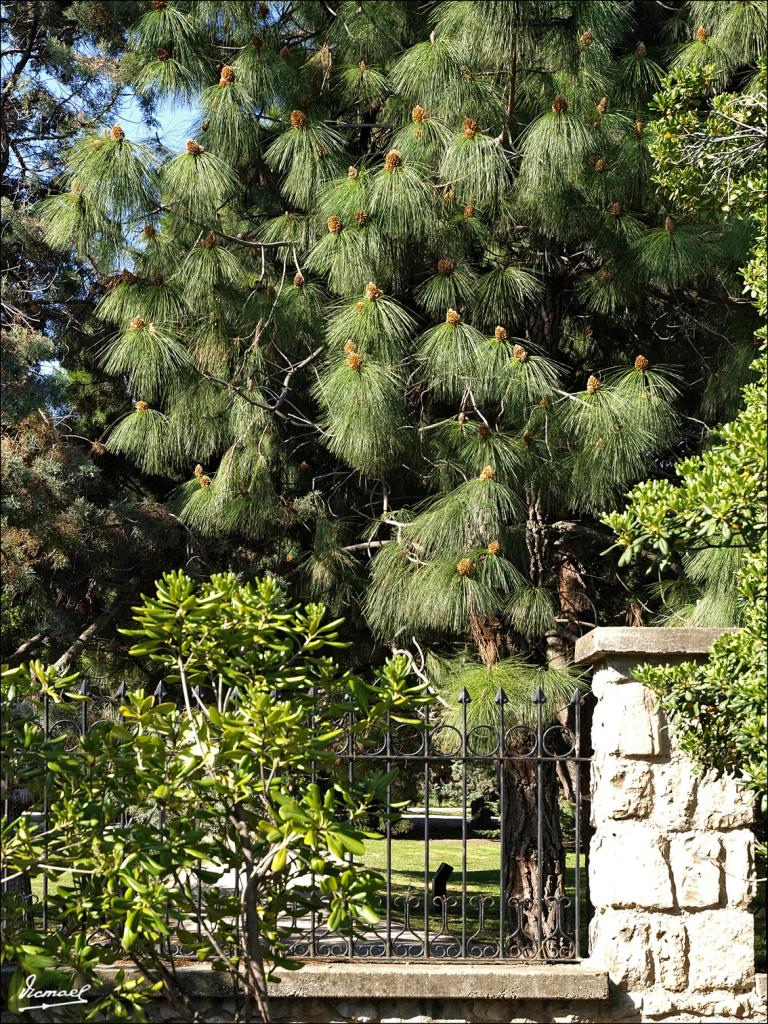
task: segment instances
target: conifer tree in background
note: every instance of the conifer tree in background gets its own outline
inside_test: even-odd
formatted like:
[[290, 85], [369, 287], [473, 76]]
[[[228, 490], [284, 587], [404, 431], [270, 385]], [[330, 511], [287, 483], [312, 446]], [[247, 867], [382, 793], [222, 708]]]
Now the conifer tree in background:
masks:
[[[653, 185], [647, 141], [654, 94], [667, 67], [718, 66], [714, 89], [745, 81], [762, 45], [766, 14], [761, 2], [652, 5], [604, 0], [444, 2], [154, 2], [136, 22], [120, 72], [142, 97], [192, 105], [191, 136], [180, 154], [143, 141], [119, 123], [70, 149], [60, 189], [38, 209], [47, 240], [93, 261], [107, 290], [96, 314], [110, 330], [99, 356], [105, 371], [123, 380], [133, 404], [113, 425], [106, 446], [173, 484], [172, 508], [191, 531], [249, 551], [254, 570], [270, 567], [304, 595], [341, 607], [361, 593], [359, 626], [395, 648], [418, 643], [449, 662], [432, 671], [491, 706], [494, 692], [518, 697], [526, 662], [543, 666], [537, 681], [554, 706], [572, 686], [566, 672], [572, 640], [600, 614], [638, 621], [637, 577], [620, 577], [600, 555], [611, 539], [599, 518], [638, 480], [669, 472], [674, 457], [699, 449], [703, 420], [721, 417], [747, 374], [756, 313], [741, 300], [738, 273], [752, 242], [752, 223], [668, 206]], [[547, 895], [559, 892], [557, 837], [547, 857]], [[518, 779], [509, 805], [531, 810], [531, 779]], [[535, 889], [537, 864], [528, 854], [525, 880], [513, 891], [523, 896]]]
[[11, 2], [3, 4], [3, 63], [0, 165], [2, 172], [2, 479], [3, 661], [41, 655], [63, 668], [85, 656], [90, 678], [127, 670], [124, 644], [115, 645], [115, 626], [125, 619], [139, 588], [149, 589], [161, 565], [176, 565], [188, 559], [187, 536], [157, 497], [132, 464], [109, 456], [99, 436], [125, 403], [123, 381], [107, 376], [96, 364], [93, 351], [105, 329], [92, 315], [99, 288], [87, 256], [53, 250], [42, 240], [31, 207], [61, 175], [64, 149], [84, 133], [112, 123], [126, 89], [117, 72], [128, 28], [136, 16], [136, 3], [87, 3]]

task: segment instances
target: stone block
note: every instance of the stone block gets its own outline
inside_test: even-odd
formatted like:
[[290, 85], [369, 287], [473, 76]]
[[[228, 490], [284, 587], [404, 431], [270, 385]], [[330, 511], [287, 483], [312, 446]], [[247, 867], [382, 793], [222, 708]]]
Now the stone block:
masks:
[[603, 698], [608, 690], [615, 686], [633, 682], [630, 666], [622, 664], [607, 664], [603, 663], [595, 667], [592, 679], [591, 689], [598, 701]]
[[611, 984], [624, 991], [644, 989], [650, 986], [654, 977], [654, 967], [650, 944], [650, 927], [648, 921], [633, 911], [605, 909], [597, 911], [590, 925], [590, 964], [608, 971]]
[[688, 977], [688, 942], [686, 930], [683, 920], [678, 916], [658, 915], [652, 924], [653, 944], [655, 956], [656, 978], [665, 989], [675, 992], [679, 992], [685, 989]]
[[648, 762], [606, 757], [595, 761], [593, 768], [592, 803], [592, 824], [609, 819], [646, 818], [653, 808], [653, 791], [651, 767]]
[[755, 895], [754, 861], [754, 836], [750, 829], [738, 829], [733, 831], [721, 834], [721, 840], [724, 852], [724, 878], [727, 904], [732, 907], [747, 909]]
[[661, 715], [655, 710], [657, 701], [651, 691], [638, 682], [629, 681], [621, 685], [606, 685], [596, 693], [598, 700], [594, 715], [592, 737], [595, 750], [605, 754], [615, 754], [631, 757], [659, 757], [667, 750], [666, 734]]
[[652, 661], [656, 663], [682, 659], [688, 660], [707, 654], [715, 640], [723, 634], [736, 631], [736, 627], [718, 628], [684, 627], [597, 627], [578, 639], [575, 648], [575, 661], [583, 663], [602, 663], [613, 664], [618, 658], [631, 658], [637, 663]]
[[680, 1002], [674, 993], [663, 989], [653, 989], [643, 993], [643, 1008], [642, 1021], [662, 1021], [669, 1020], [672, 1015], [675, 1022], [681, 1024], [689, 1019], [681, 1010]]
[[[434, 1019], [431, 1015], [420, 1013], [412, 1015], [409, 1007], [404, 1007], [399, 1015], [394, 1017], [384, 1016], [378, 1018], [378, 1024], [433, 1024]], [[351, 1019], [357, 1024], [356, 1017]], [[351, 1018], [344, 1018], [345, 1021]]]
[[687, 831], [693, 828], [696, 809], [696, 800], [699, 779], [692, 763], [688, 757], [678, 751], [672, 751], [668, 760], [664, 763], [651, 765], [653, 778], [654, 804], [652, 819], [662, 832]]
[[765, 1020], [765, 1014], [759, 1014], [759, 1009], [755, 1004], [751, 994], [740, 994], [729, 991], [714, 991], [704, 994], [686, 993], [684, 999], [686, 1009], [699, 1014], [699, 1018], [702, 1022], [711, 1021], [723, 1022], [730, 1021], [759, 1021], [764, 1024]]
[[592, 841], [589, 867], [590, 899], [595, 907], [641, 907], [657, 909], [671, 909], [674, 905], [672, 881], [668, 861], [668, 841], [642, 823], [627, 822], [616, 826], [599, 828]]
[[738, 780], [731, 776], [725, 776], [718, 778], [710, 771], [700, 781], [698, 787], [695, 827], [705, 830], [723, 830], [748, 826], [752, 823], [754, 815], [754, 799]]
[[696, 992], [726, 990], [736, 993], [752, 990], [754, 983], [754, 920], [750, 911], [735, 909], [702, 910], [687, 916], [686, 922], [689, 944], [689, 987]]
[[755, 976], [755, 995], [756, 999], [764, 1003], [768, 1000], [768, 975], [761, 973]]
[[700, 908], [715, 907], [720, 904], [723, 878], [722, 871], [722, 847], [717, 834], [695, 832], [673, 837], [670, 842], [670, 859], [677, 903], [682, 908]]
[[357, 1024], [377, 1024], [380, 1011], [375, 1003], [362, 1000], [357, 1001], [347, 1001], [333, 1002], [333, 1012], [336, 1019], [353, 1022]]

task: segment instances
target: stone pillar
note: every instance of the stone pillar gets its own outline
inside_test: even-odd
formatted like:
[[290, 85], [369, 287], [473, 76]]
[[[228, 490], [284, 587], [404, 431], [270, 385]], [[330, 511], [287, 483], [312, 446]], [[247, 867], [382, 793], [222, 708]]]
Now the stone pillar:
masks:
[[671, 628], [596, 628], [577, 642], [576, 661], [594, 664], [593, 690], [597, 700], [593, 723], [592, 815], [595, 832], [591, 847], [589, 874], [590, 895], [595, 911], [590, 931], [590, 962], [607, 970], [614, 987], [622, 994], [629, 1019], [757, 1019], [754, 970], [754, 920], [749, 909], [753, 871], [752, 802], [734, 779], [699, 775], [686, 755], [679, 751], [652, 693], [632, 677], [635, 666], [701, 660], [723, 630]]

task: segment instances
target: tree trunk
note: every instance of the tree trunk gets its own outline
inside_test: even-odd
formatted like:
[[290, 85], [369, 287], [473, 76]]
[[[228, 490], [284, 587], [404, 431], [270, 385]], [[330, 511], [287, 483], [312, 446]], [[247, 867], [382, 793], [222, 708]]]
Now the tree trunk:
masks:
[[139, 582], [139, 577], [132, 577], [126, 588], [122, 591], [106, 606], [95, 620], [84, 629], [74, 642], [58, 659], [53, 666], [59, 673], [64, 673], [72, 661], [79, 657], [83, 650], [95, 635], [109, 622], [115, 617], [123, 600], [133, 593]]
[[[532, 957], [542, 948], [551, 955], [557, 956], [560, 909], [555, 900], [563, 896], [565, 860], [558, 801], [559, 785], [554, 762], [542, 763], [541, 768], [542, 797], [540, 809], [537, 797], [537, 765], [533, 759], [507, 759], [502, 766], [500, 783], [503, 790], [503, 868], [504, 888], [501, 899], [506, 921], [505, 930], [511, 956]], [[506, 641], [500, 620], [471, 614], [469, 623], [470, 631], [483, 664], [490, 668], [506, 653]], [[539, 809], [541, 813], [542, 843], [539, 851]]]
[[245, 989], [245, 997], [238, 1013], [237, 1019], [248, 1024], [253, 1020], [253, 1009], [257, 1012], [259, 1024], [269, 1024], [271, 1016], [261, 940], [261, 925], [257, 905], [257, 890], [260, 879], [256, 871], [253, 848], [247, 822], [243, 818], [241, 806], [235, 803], [229, 817], [239, 840], [245, 878], [245, 884], [240, 898], [241, 908], [241, 920], [244, 928], [240, 938], [240, 951], [242, 974], [237, 970]]
[[526, 326], [527, 335], [531, 341], [550, 356], [554, 355], [559, 346], [562, 320], [566, 307], [565, 278], [550, 276], [545, 279], [544, 290], [541, 301], [528, 315]]
[[564, 893], [565, 860], [558, 805], [558, 782], [552, 762], [541, 765], [541, 817], [542, 843], [539, 851], [539, 809], [537, 795], [537, 767], [535, 761], [523, 758], [506, 760], [503, 768], [504, 804], [503, 822], [504, 894], [509, 955], [522, 958], [534, 956], [541, 950], [550, 955], [557, 955], [559, 947], [560, 908], [556, 902]]
[[579, 635], [595, 622], [595, 608], [589, 594], [587, 583], [589, 576], [587, 566], [589, 562], [588, 539], [579, 529], [577, 524], [569, 524], [569, 528], [561, 530], [554, 543], [553, 567], [557, 586], [559, 605], [556, 629], [547, 633], [547, 660], [551, 667], [565, 670], [572, 662], [574, 644]]
[[490, 668], [506, 654], [506, 643], [502, 625], [496, 617], [484, 617], [478, 616], [472, 613], [469, 620], [470, 632], [483, 664]]

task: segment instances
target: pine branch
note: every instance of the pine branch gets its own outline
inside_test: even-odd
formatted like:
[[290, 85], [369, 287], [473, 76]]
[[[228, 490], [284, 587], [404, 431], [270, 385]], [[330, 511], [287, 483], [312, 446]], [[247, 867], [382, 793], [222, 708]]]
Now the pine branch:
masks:
[[266, 242], [257, 241], [227, 234], [217, 229], [217, 235], [226, 240], [243, 246], [261, 249], [268, 249], [277, 248], [285, 246], [295, 246], [296, 242], [290, 239]]
[[32, 15], [28, 31], [28, 38], [20, 56], [0, 94], [0, 101], [4, 102], [7, 97], [14, 88], [20, 76], [30, 59], [41, 27], [39, 23], [39, 9], [37, 4], [31, 4]]
[[7, 656], [6, 660], [9, 664], [13, 662], [17, 659], [22, 659], [29, 653], [39, 647], [45, 640], [48, 636], [48, 631], [41, 631], [22, 644], [11, 654]]
[[378, 549], [388, 544], [392, 543], [392, 540], [370, 540], [370, 541], [344, 546], [340, 550], [344, 552], [369, 551], [369, 550]]
[[132, 577], [124, 590], [119, 593], [103, 610], [97, 618], [81, 633], [70, 647], [54, 663], [52, 667], [62, 674], [72, 661], [77, 658], [93, 637], [109, 622], [115, 617], [123, 601], [132, 594], [139, 583], [139, 577]]
[[304, 359], [290, 368], [283, 379], [282, 390], [275, 403], [271, 407], [267, 407], [269, 411], [276, 411], [280, 408], [287, 398], [290, 391], [291, 380], [295, 374], [315, 360], [324, 351], [324, 345], [318, 347]]
[[[246, 390], [230, 381], [224, 379], [201, 369], [197, 369], [198, 374], [202, 377], [228, 389], [251, 405], [274, 413], [281, 418], [302, 425], [309, 426], [318, 431], [321, 429], [318, 425], [302, 416], [283, 411], [276, 403], [266, 404], [250, 396]], [[287, 395], [280, 396], [284, 405]]]

